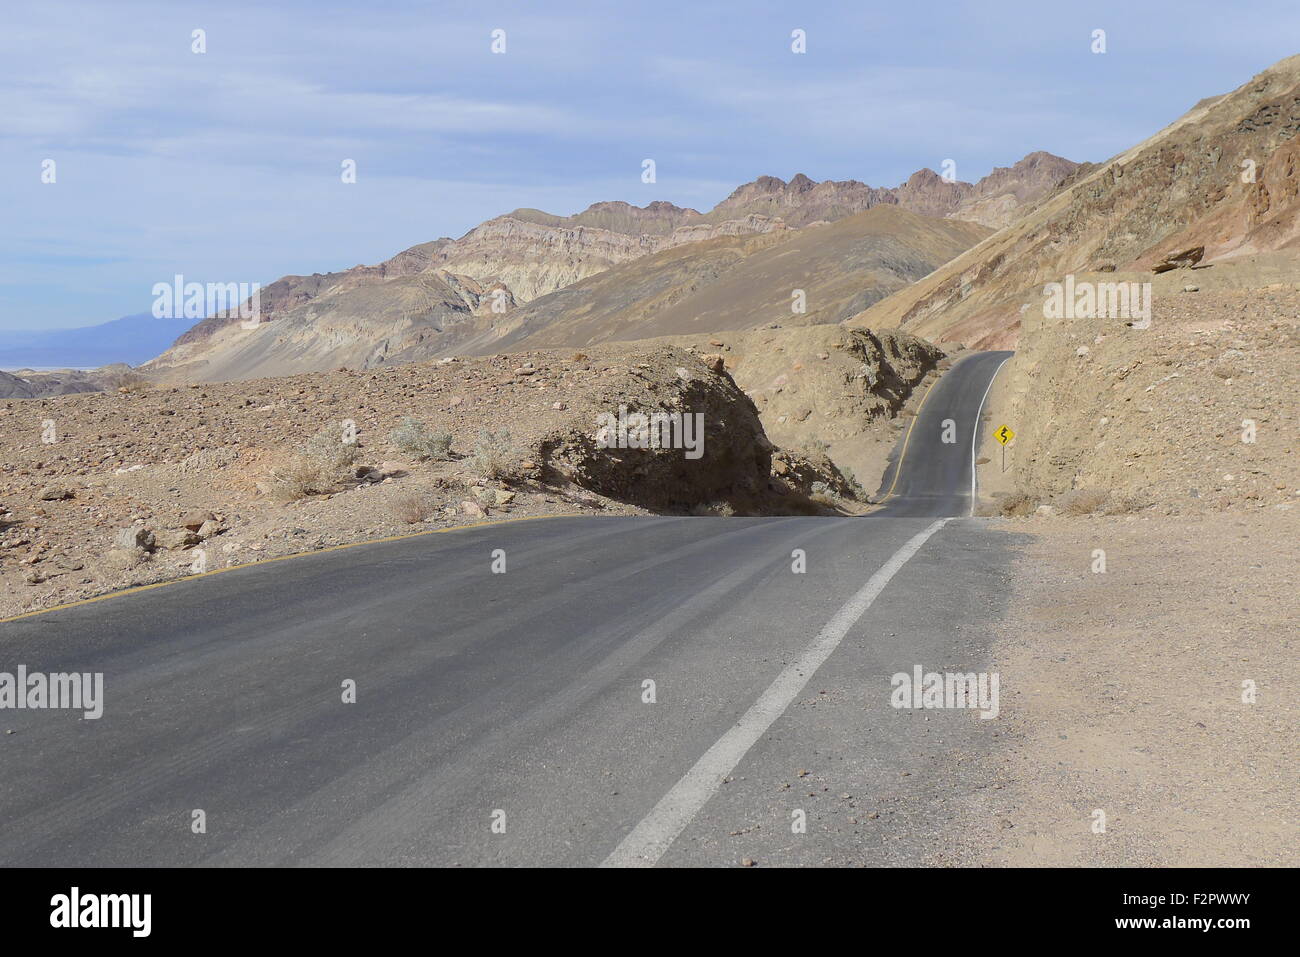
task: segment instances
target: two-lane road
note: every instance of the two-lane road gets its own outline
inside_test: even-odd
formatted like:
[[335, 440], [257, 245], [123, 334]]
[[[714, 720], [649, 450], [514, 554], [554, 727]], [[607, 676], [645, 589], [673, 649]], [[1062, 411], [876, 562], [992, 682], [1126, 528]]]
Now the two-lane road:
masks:
[[917, 412], [891, 460], [883, 480], [884, 506], [877, 514], [893, 516], [954, 516], [971, 514], [976, 485], [974, 458], [979, 432], [979, 416], [997, 372], [1013, 353], [1009, 352], [981, 352], [962, 358], [923, 395]]
[[[971, 430], [996, 362], [985, 353], [962, 361], [939, 381], [912, 427], [894, 497], [870, 519], [563, 518], [502, 523], [266, 563], [0, 624], [0, 672], [103, 672], [105, 713], [97, 721], [66, 710], [0, 710], [0, 772], [0, 863], [34, 865], [595, 864], [894, 863], [929, 859], [973, 768], [968, 758], [991, 748], [991, 726], [969, 711], [918, 711], [890, 707], [890, 675], [915, 668], [984, 670], [989, 623], [997, 617], [1013, 540], [969, 520], [935, 520], [969, 512]], [[965, 437], [965, 468], [924, 424], [945, 410]], [[963, 487], [939, 487], [959, 471]]]

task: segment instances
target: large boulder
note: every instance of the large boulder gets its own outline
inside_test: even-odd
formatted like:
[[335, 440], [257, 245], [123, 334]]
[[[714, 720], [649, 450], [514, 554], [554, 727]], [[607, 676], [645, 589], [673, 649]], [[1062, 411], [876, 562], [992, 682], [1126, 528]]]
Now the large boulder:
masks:
[[603, 376], [597, 388], [573, 401], [571, 427], [550, 433], [536, 451], [552, 480], [559, 476], [581, 487], [618, 500], [649, 507], [687, 508], [700, 504], [751, 500], [766, 493], [772, 450], [754, 405], [719, 364], [688, 350], [666, 346], [655, 350], [628, 354], [626, 368], [621, 365]]

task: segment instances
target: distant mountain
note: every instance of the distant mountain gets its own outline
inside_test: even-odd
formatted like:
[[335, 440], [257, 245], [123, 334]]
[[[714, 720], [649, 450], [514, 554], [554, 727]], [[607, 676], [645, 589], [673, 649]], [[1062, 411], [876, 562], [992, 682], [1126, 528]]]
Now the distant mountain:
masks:
[[188, 319], [156, 319], [149, 313], [141, 313], [93, 326], [68, 329], [6, 331], [0, 334], [0, 368], [9, 369], [33, 368], [94, 368], [115, 363], [140, 364], [162, 352], [194, 322]]
[[[195, 325], [146, 368], [174, 378], [220, 379], [292, 373], [347, 365], [362, 367], [488, 347], [516, 326], [510, 311], [626, 263], [723, 239], [708, 255], [730, 256], [751, 237], [778, 243], [810, 226], [835, 223], [880, 206], [997, 228], [1052, 190], [1079, 165], [1040, 151], [973, 184], [947, 181], [931, 170], [921, 170], [898, 188], [875, 188], [853, 180], [816, 182], [799, 173], [788, 182], [768, 175], [739, 187], [707, 214], [659, 201], [640, 208], [624, 202], [600, 202], [579, 213], [563, 217], [525, 208], [484, 222], [456, 240], [445, 238], [414, 246], [375, 266], [361, 265], [335, 273], [283, 277], [260, 291], [261, 327], [246, 329], [235, 316], [215, 315]], [[843, 302], [838, 294], [810, 298], [824, 305], [822, 323], [852, 304], [863, 309], [903, 277], [917, 278], [910, 260], [867, 281]], [[535, 312], [527, 324], [539, 329], [552, 323]], [[965, 246], [975, 242], [974, 234], [958, 231]], [[945, 261], [924, 257], [930, 270]], [[698, 283], [712, 278], [706, 269]], [[956, 252], [946, 236], [944, 248]]]
[[[993, 232], [977, 223], [918, 216], [890, 203], [835, 222], [753, 235], [723, 236], [673, 247], [615, 266], [500, 314], [482, 308], [481, 289], [455, 284], [447, 273], [410, 275], [330, 294], [250, 330], [232, 323], [198, 343], [177, 347], [149, 366], [171, 380], [224, 381], [426, 360], [454, 354], [479, 354], [637, 339], [684, 333], [745, 329], [777, 322], [785, 325], [834, 324], [916, 280]], [[794, 290], [803, 289], [806, 312], [792, 310]]]
[[21, 377], [0, 370], [0, 399], [44, 398], [50, 396], [102, 391], [112, 378], [127, 370], [126, 365], [93, 373], [74, 371], [63, 371], [28, 373]]
[[[517, 351], [556, 347], [581, 347], [608, 341], [746, 329], [777, 323], [786, 326], [838, 323], [926, 275], [994, 232], [981, 224], [916, 215], [894, 204], [880, 204], [868, 210], [836, 221], [770, 236], [720, 239], [668, 251], [626, 263], [521, 306], [494, 323], [491, 337], [465, 351]], [[792, 292], [803, 289], [805, 312], [792, 311]]]

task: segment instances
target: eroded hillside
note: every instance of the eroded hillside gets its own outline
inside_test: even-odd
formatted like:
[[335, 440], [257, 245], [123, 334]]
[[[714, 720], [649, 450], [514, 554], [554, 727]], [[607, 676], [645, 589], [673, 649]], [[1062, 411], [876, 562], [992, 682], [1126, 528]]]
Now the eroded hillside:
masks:
[[1042, 308], [1044, 286], [1070, 274], [1148, 269], [1168, 254], [1204, 245], [1204, 266], [1274, 250], [1296, 251], [1298, 195], [1300, 188], [1300, 56], [1286, 59], [1231, 93], [1199, 103], [1177, 122], [1102, 165], [1077, 171], [1061, 189], [1040, 202], [1016, 222], [961, 255], [929, 277], [850, 320], [873, 328], [899, 326], [931, 339], [989, 348], [1013, 345], [1019, 335], [1022, 311]]
[[[382, 263], [333, 273], [283, 277], [260, 292], [260, 327], [249, 330], [239, 317], [222, 313], [202, 320], [146, 368], [176, 380], [216, 381], [348, 366], [366, 368], [392, 361], [485, 349], [525, 318], [536, 327], [538, 314], [512, 318], [515, 308], [623, 265], [688, 247], [689, 251], [668, 261], [683, 264], [697, 255], [702, 263], [683, 267], [704, 284], [718, 247], [746, 255], [767, 245], [747, 241], [773, 235], [778, 241], [807, 227], [816, 228], [880, 208], [948, 219], [967, 245], [981, 237], [976, 224], [1003, 225], [1077, 167], [1074, 162], [1035, 152], [1009, 168], [999, 168], [976, 184], [948, 180], [923, 169], [898, 188], [878, 188], [854, 181], [814, 181], [801, 174], [787, 181], [766, 176], [740, 187], [707, 214], [658, 201], [641, 208], [622, 202], [600, 203], [566, 218], [527, 208], [487, 221], [457, 240], [441, 239], [410, 248]], [[923, 262], [905, 255], [895, 265], [887, 255], [860, 264], [864, 280], [856, 294], [845, 294], [835, 277], [790, 274], [782, 284], [786, 292], [821, 278], [827, 285], [810, 293], [815, 321], [831, 321], [860, 310], [896, 287], [899, 276], [910, 281], [942, 262], [926, 255]], [[644, 336], [687, 331], [671, 316]], [[665, 304], [653, 298], [643, 300], [646, 311]], [[669, 294], [669, 307], [685, 296], [679, 289]], [[629, 336], [588, 336], [584, 342]], [[619, 308], [634, 304], [623, 296]], [[545, 317], [554, 306], [539, 307]]]

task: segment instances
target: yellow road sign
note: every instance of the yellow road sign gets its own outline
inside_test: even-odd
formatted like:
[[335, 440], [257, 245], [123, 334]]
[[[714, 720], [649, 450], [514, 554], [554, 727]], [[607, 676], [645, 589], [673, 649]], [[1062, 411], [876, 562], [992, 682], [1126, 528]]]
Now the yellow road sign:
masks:
[[1014, 438], [1016, 433], [1006, 425], [1002, 425], [995, 431], [994, 435], [997, 441], [1004, 446], [1008, 444]]

